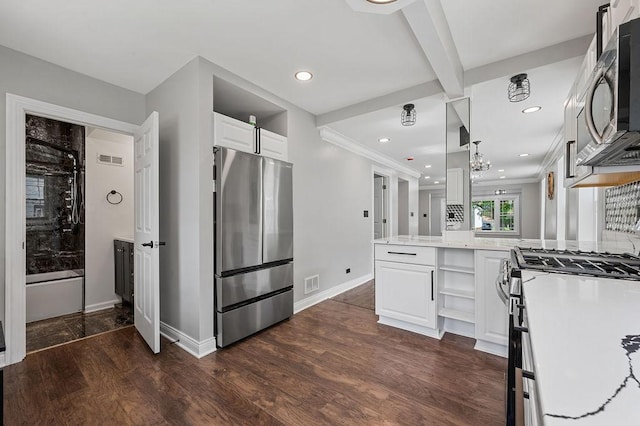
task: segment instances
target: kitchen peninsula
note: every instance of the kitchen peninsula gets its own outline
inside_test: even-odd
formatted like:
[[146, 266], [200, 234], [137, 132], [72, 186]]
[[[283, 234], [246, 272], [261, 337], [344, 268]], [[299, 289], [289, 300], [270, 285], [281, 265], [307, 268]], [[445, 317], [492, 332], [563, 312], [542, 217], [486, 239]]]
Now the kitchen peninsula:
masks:
[[500, 271], [502, 259], [509, 259], [509, 251], [515, 246], [536, 248], [623, 252], [631, 249], [628, 244], [621, 242], [589, 242], [494, 238], [453, 238], [414, 236], [396, 236], [375, 240], [376, 313], [379, 317], [379, 323], [400, 328], [439, 339], [446, 331], [476, 339], [475, 349], [506, 357], [508, 338], [507, 311], [496, 290], [495, 282]]

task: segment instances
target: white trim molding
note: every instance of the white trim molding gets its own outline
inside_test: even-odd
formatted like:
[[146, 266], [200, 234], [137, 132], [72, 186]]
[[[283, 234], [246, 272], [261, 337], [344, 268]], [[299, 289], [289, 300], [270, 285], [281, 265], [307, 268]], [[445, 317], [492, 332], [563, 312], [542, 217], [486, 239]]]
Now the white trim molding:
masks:
[[413, 169], [408, 167], [401, 163], [385, 155], [373, 151], [356, 141], [342, 134], [327, 126], [323, 126], [319, 128], [321, 138], [325, 141], [333, 144], [363, 157], [391, 168], [400, 173], [416, 178], [420, 179], [420, 173]]
[[3, 353], [0, 353], [0, 369], [6, 366], [6, 359], [4, 351]]
[[373, 274], [367, 274], [331, 288], [309, 297], [294, 303], [294, 314], [296, 314], [303, 310], [304, 310], [321, 302], [336, 296], [344, 292], [359, 286], [373, 279], [374, 278]]
[[112, 308], [117, 304], [122, 303], [121, 299], [115, 299], [110, 301], [93, 304], [85, 306], [84, 313], [90, 313], [99, 311]]
[[215, 337], [210, 338], [203, 341], [198, 341], [189, 336], [177, 329], [161, 321], [160, 326], [160, 334], [190, 354], [199, 359], [216, 351], [216, 341]]
[[5, 141], [6, 155], [5, 254], [5, 321], [6, 365], [20, 362], [26, 355], [26, 265], [24, 244], [26, 239], [25, 221], [25, 140], [26, 136], [25, 125], [25, 114], [31, 114], [81, 125], [97, 127], [131, 135], [139, 126], [128, 123], [52, 104], [7, 93], [6, 98], [6, 137]]

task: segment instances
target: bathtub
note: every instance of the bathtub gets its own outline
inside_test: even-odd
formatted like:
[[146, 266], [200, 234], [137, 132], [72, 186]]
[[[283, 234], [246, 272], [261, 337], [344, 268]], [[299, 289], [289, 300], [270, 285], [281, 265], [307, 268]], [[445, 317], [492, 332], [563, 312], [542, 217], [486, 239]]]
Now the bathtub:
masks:
[[84, 297], [84, 269], [73, 270], [50, 272], [26, 275], [26, 323], [59, 316], [83, 311]]

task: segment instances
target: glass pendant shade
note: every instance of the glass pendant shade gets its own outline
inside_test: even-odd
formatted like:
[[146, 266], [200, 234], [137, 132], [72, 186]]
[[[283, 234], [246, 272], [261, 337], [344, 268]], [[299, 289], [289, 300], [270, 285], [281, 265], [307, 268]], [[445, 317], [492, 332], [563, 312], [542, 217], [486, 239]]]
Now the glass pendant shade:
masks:
[[490, 161], [484, 159], [484, 156], [478, 151], [481, 141], [474, 141], [473, 144], [475, 145], [476, 149], [475, 153], [471, 157], [470, 164], [471, 178], [476, 179], [480, 178], [484, 172], [488, 171], [491, 167]]
[[401, 124], [404, 126], [411, 126], [415, 124], [416, 120], [416, 112], [414, 104], [407, 104], [403, 106], [403, 110], [401, 116]]
[[527, 77], [527, 74], [524, 73], [511, 77], [511, 82], [508, 87], [508, 97], [510, 102], [520, 102], [526, 100], [530, 95], [530, 83]]

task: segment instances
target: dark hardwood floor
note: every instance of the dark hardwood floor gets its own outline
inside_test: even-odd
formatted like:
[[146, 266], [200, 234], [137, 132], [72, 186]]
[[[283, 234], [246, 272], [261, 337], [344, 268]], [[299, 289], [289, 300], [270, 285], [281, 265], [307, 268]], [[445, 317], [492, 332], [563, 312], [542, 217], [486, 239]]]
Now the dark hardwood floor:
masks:
[[363, 425], [503, 425], [505, 359], [473, 350], [473, 340], [447, 334], [441, 341], [377, 324], [373, 311], [348, 303], [328, 300], [296, 315], [291, 319], [230, 347], [198, 360], [163, 339], [161, 355], [152, 355], [133, 326], [29, 355], [22, 363], [5, 368], [5, 424], [172, 424], [311, 425], [324, 424]]
[[357, 306], [370, 310], [375, 310], [375, 287], [374, 280], [370, 280], [370, 281], [361, 285], [336, 296], [331, 300], [333, 300]]

